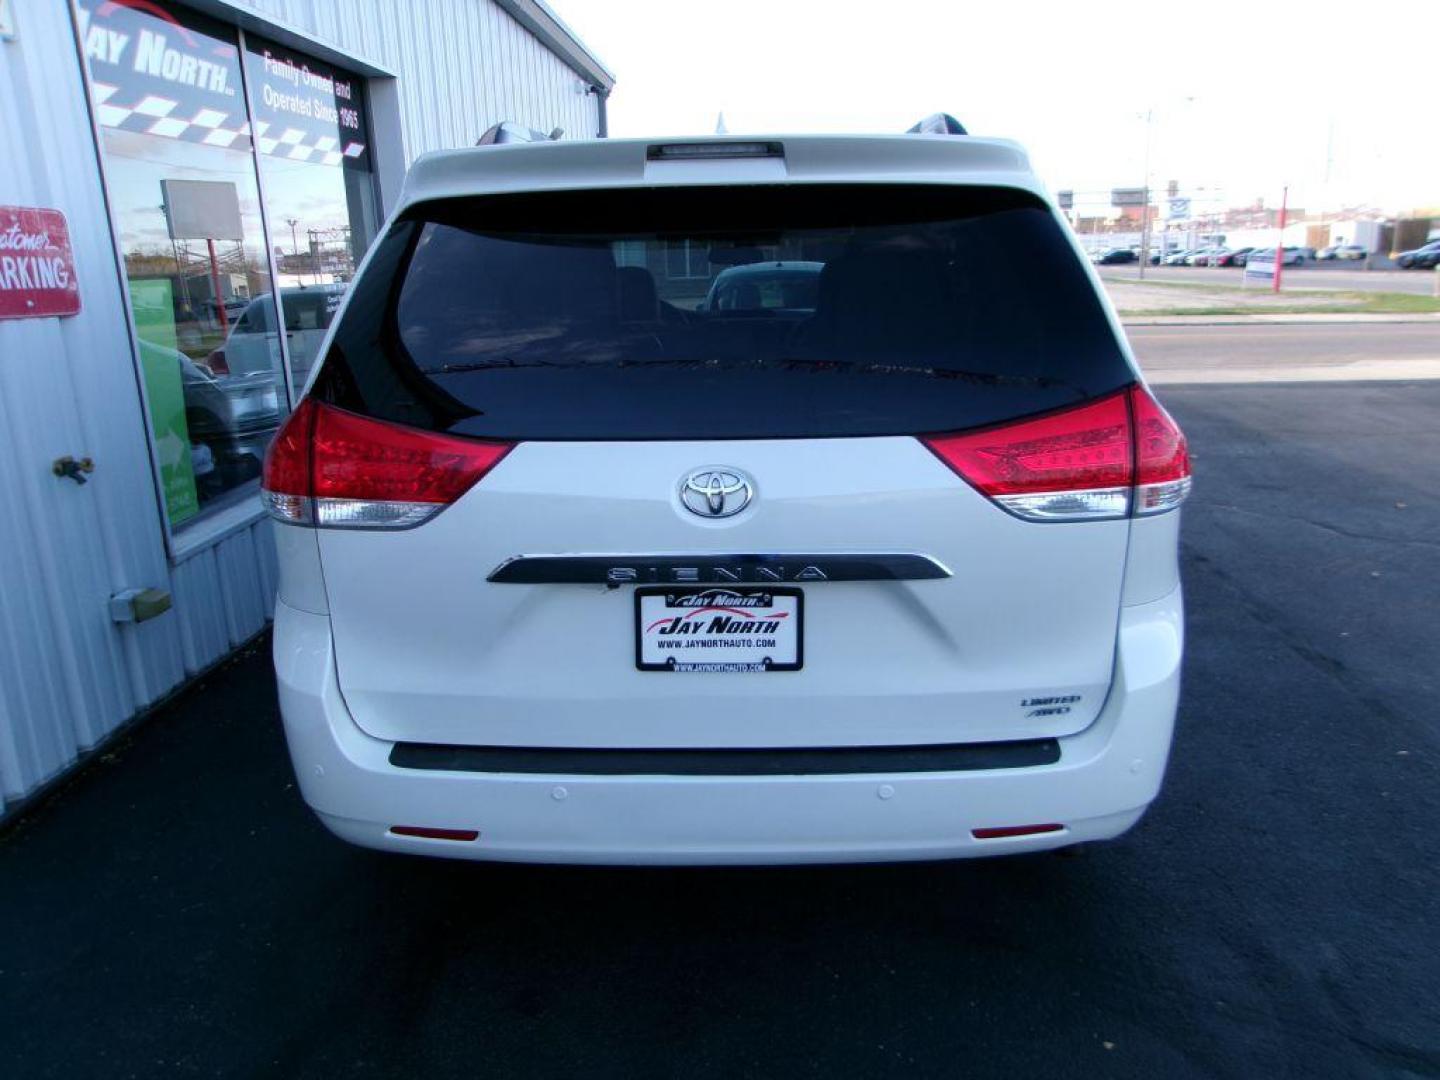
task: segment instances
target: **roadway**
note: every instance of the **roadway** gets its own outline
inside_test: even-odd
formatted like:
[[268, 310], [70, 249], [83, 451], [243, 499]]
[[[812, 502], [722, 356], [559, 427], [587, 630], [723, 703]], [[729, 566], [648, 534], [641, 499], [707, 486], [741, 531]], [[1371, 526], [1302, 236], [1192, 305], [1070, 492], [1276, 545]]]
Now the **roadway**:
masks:
[[[1436, 272], [1424, 270], [1363, 270], [1358, 263], [1324, 262], [1283, 268], [1282, 290], [1308, 290], [1405, 293], [1430, 296], [1436, 288]], [[1220, 285], [1238, 287], [1242, 285], [1243, 269], [1228, 267], [1146, 267], [1146, 281], [1174, 282], [1215, 286]], [[1138, 280], [1138, 264], [1098, 267], [1102, 277], [1120, 280]], [[1251, 279], [1250, 288], [1266, 288], [1269, 284]]]
[[1144, 324], [1143, 319], [1127, 327], [1127, 336], [1151, 383], [1225, 383], [1440, 379], [1440, 319], [1410, 323], [1324, 321], [1319, 316], [1315, 322], [1210, 324]]

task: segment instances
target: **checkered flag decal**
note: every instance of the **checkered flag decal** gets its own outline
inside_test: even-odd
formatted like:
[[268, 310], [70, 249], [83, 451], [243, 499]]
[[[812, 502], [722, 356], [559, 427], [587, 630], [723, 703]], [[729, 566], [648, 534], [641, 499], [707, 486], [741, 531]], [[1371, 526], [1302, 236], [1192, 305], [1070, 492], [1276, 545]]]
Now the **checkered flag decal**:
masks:
[[365, 143], [350, 142], [341, 147], [338, 139], [328, 135], [310, 137], [307, 142], [307, 133], [297, 128], [278, 128], [263, 120], [257, 120], [254, 124], [255, 137], [261, 153], [303, 161], [317, 161], [326, 165], [339, 164], [344, 158], [356, 158], [365, 151]]
[[[250, 150], [252, 143], [251, 124], [244, 122], [234, 126], [229, 115], [217, 109], [202, 108], [189, 117], [178, 114], [179, 102], [157, 95], [147, 95], [134, 105], [119, 104], [114, 100], [118, 87], [94, 81], [93, 88], [97, 117], [102, 126], [243, 151]], [[254, 141], [262, 153], [294, 160], [334, 165], [363, 154], [366, 148], [364, 143], [352, 142], [341, 145], [337, 137], [326, 135], [316, 136], [296, 128], [278, 128], [263, 120], [254, 123]]]

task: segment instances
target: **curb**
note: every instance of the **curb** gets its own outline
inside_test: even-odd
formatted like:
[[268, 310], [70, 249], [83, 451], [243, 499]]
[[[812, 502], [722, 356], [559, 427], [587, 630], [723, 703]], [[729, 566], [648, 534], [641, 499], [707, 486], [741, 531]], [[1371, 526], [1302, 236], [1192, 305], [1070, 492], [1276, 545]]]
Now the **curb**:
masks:
[[1188, 315], [1120, 317], [1123, 326], [1234, 326], [1263, 324], [1296, 325], [1378, 324], [1434, 324], [1440, 321], [1440, 313], [1381, 314], [1377, 313], [1349, 313], [1280, 314], [1263, 314], [1223, 316]]

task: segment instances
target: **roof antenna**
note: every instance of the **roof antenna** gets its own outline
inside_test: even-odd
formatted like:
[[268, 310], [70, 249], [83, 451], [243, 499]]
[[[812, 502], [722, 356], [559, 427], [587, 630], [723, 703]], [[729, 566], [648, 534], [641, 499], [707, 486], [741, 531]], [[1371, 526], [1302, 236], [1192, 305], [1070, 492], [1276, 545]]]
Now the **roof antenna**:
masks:
[[559, 140], [565, 129], [558, 127], [547, 133], [509, 121], [502, 121], [489, 128], [476, 142], [477, 146], [510, 144], [511, 143], [533, 143]]
[[942, 112], [933, 114], [924, 118], [908, 129], [906, 133], [914, 134], [966, 135], [967, 131], [954, 117]]

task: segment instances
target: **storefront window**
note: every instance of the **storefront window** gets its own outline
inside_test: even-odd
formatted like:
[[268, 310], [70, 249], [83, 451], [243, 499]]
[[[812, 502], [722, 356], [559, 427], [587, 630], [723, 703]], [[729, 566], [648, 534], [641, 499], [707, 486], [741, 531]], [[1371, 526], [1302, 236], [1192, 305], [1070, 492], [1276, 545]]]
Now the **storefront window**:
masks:
[[288, 351], [295, 391], [305, 382], [321, 340], [377, 227], [362, 79], [261, 39], [246, 40], [242, 73], [241, 38], [233, 28], [165, 0], [79, 0], [81, 42], [89, 67], [95, 115], [101, 129], [105, 174], [131, 298], [167, 516], [173, 529], [254, 492], [267, 445], [290, 405], [282, 358]]
[[282, 375], [269, 269], [236, 36], [233, 30], [182, 9], [147, 0], [142, 9], [107, 0], [81, 0], [81, 40], [89, 64], [95, 112], [102, 132], [107, 188], [119, 236], [135, 320], [167, 515], [173, 528], [255, 486], [266, 446], [289, 404]]
[[361, 79], [353, 75], [260, 38], [247, 35], [246, 69], [267, 214], [275, 256], [293, 384], [299, 390], [308, 375], [325, 331], [377, 227]]

